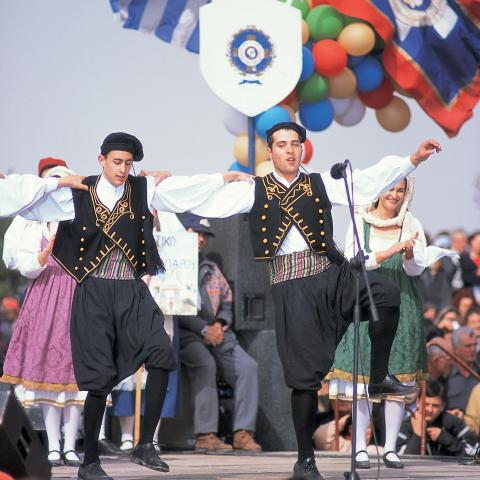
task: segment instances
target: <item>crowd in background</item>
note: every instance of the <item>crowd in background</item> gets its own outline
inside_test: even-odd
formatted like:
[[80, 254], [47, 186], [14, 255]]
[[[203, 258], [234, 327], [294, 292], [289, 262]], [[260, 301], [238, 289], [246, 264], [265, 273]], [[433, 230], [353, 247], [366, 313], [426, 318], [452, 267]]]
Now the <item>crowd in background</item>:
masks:
[[[477, 376], [480, 372], [480, 232], [468, 233], [460, 229], [450, 232], [444, 231], [427, 240], [430, 244], [456, 251], [459, 258], [444, 257], [423, 272], [420, 279], [424, 310], [425, 340], [428, 344], [429, 368], [429, 379], [427, 383], [426, 419], [427, 423], [427, 453], [445, 455], [472, 455], [480, 434], [480, 382]], [[324, 387], [319, 393], [319, 411], [314, 441], [318, 449], [333, 450], [335, 433], [332, 406], [328, 399], [328, 388]], [[11, 296], [3, 297], [0, 302], [0, 359], [4, 358], [16, 319], [20, 311], [22, 292], [12, 292]], [[399, 436], [397, 448], [400, 453], [415, 453], [418, 421], [415, 413], [418, 409], [418, 402], [414, 399], [407, 411], [405, 421]], [[351, 405], [347, 402], [340, 404], [340, 450], [346, 451], [350, 450], [351, 430]], [[374, 425], [377, 439], [382, 440], [382, 421], [375, 422], [382, 416], [381, 407], [375, 406], [373, 410]], [[218, 443], [216, 428], [212, 427], [214, 438], [210, 438], [207, 447], [227, 448], [223, 442]], [[371, 448], [374, 439], [370, 429], [367, 433]], [[438, 428], [434, 426], [440, 419], [444, 422]], [[447, 435], [448, 428], [454, 429]], [[453, 353], [453, 358], [446, 351]]]

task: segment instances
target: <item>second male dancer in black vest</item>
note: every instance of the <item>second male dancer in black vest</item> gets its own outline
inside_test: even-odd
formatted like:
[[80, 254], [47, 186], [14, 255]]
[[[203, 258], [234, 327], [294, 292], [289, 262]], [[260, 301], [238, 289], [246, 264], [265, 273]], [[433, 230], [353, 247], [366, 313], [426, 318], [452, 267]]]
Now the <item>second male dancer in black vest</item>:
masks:
[[141, 277], [146, 274], [154, 275], [164, 269], [152, 233], [154, 209], [173, 212], [182, 212], [199, 205], [226, 182], [251, 178], [237, 172], [187, 177], [169, 177], [156, 186], [154, 177], [134, 177], [129, 175], [132, 163], [143, 158], [142, 145], [136, 137], [122, 132], [108, 135], [102, 144], [99, 159], [103, 171], [101, 175], [84, 178], [87, 190], [60, 189], [49, 196], [49, 202], [33, 209], [29, 218], [61, 218], [52, 254], [57, 261], [77, 282], [72, 305], [71, 330], [72, 355], [76, 380], [80, 390], [88, 390], [84, 411], [85, 456], [83, 464], [79, 467], [78, 478], [85, 480], [112, 480], [101, 467], [98, 455], [98, 437], [107, 396], [116, 384], [136, 371], [144, 364], [149, 373], [145, 391], [145, 408], [140, 439], [131, 456], [132, 462], [163, 472], [170, 470], [168, 465], [161, 460], [153, 444], [153, 435], [160, 416], [168, 382], [168, 372], [176, 367], [169, 339], [163, 327], [163, 316]]
[[[303, 144], [306, 138], [305, 129], [296, 123], [288, 122], [275, 125], [267, 132], [268, 152], [273, 162], [274, 172], [264, 177], [257, 177], [254, 184], [243, 182], [227, 185], [211, 195], [206, 202], [191, 212], [206, 217], [224, 217], [239, 213], [249, 213], [251, 236], [255, 260], [268, 261], [276, 314], [277, 345], [287, 385], [293, 390], [291, 399], [293, 420], [298, 446], [298, 460], [294, 467], [294, 478], [316, 480], [322, 478], [316, 466], [312, 444], [312, 438], [317, 405], [317, 392], [334, 359], [335, 349], [353, 318], [355, 291], [353, 275], [350, 265], [338, 251], [334, 242], [331, 204], [347, 204], [343, 182], [332, 179], [328, 172], [321, 174], [307, 174], [299, 172]], [[371, 396], [392, 395], [403, 396], [412, 393], [412, 388], [404, 386], [394, 377], [388, 374], [388, 364], [391, 346], [397, 330], [400, 298], [398, 289], [383, 276], [374, 272], [368, 272], [374, 299], [381, 321], [368, 325], [372, 345], [371, 372], [369, 391]], [[369, 203], [410, 173], [441, 146], [434, 139], [422, 143], [415, 153], [405, 158], [389, 156], [370, 168], [354, 171], [355, 201], [359, 205]], [[360, 293], [361, 308], [367, 312], [369, 303], [365, 286], [362, 281]]]

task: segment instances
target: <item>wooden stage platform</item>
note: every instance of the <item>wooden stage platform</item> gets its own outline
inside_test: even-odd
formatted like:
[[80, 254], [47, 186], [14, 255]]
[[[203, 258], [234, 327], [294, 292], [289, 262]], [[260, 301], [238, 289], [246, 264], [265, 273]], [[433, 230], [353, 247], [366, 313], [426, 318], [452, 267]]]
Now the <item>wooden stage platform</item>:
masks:
[[[170, 473], [159, 473], [142, 467], [129, 462], [127, 457], [102, 457], [103, 468], [116, 480], [147, 480], [151, 479], [182, 480], [288, 480], [295, 460], [295, 455], [290, 452], [269, 452], [256, 455], [210, 455], [172, 452], [163, 454], [162, 458], [170, 465]], [[480, 480], [480, 465], [471, 466], [459, 465], [458, 459], [407, 456], [403, 458], [407, 468], [402, 470], [386, 469], [382, 461], [379, 479], [476, 479]], [[344, 470], [349, 470], [350, 462], [346, 455], [327, 454], [317, 451], [317, 464], [325, 479], [344, 479]], [[68, 467], [55, 467], [52, 478], [60, 480], [75, 479], [77, 469]], [[372, 469], [358, 471], [361, 479], [377, 479], [377, 463], [374, 459]]]

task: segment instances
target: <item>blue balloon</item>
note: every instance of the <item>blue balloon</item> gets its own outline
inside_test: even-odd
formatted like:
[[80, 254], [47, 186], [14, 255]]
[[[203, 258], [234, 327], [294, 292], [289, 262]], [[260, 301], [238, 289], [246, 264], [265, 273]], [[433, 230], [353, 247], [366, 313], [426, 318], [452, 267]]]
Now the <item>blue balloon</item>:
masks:
[[334, 113], [332, 105], [329, 99], [325, 98], [315, 103], [304, 103], [300, 104], [299, 113], [302, 124], [310, 131], [322, 131], [329, 127], [334, 118]]
[[271, 108], [260, 114], [256, 118], [255, 123], [256, 131], [261, 137], [265, 139], [267, 138], [266, 131], [274, 125], [281, 122], [287, 122], [291, 121], [291, 118], [289, 112], [281, 106], [278, 105]]
[[364, 61], [366, 57], [364, 56], [356, 56], [348, 55], [347, 66], [352, 69], [353, 68], [357, 66]]
[[302, 70], [300, 78], [300, 82], [306, 80], [313, 74], [315, 68], [313, 54], [305, 45], [302, 49]]
[[377, 59], [369, 55], [365, 57], [363, 62], [352, 69], [357, 79], [357, 89], [361, 92], [366, 92], [374, 90], [380, 86], [384, 78], [384, 73], [382, 65]]
[[245, 166], [235, 161], [235, 162], [232, 163], [229, 168], [229, 171], [238, 171], [246, 173], [249, 173], [249, 171], [248, 167]]

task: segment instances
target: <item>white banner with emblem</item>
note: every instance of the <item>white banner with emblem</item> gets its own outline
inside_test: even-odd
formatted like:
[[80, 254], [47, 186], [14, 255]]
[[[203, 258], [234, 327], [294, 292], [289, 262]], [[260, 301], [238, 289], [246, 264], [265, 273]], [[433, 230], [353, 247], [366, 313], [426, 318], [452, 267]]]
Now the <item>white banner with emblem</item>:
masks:
[[283, 3], [276, 0], [215, 0], [200, 8], [200, 69], [209, 87], [222, 100], [244, 114], [253, 117], [282, 101], [296, 87], [302, 68], [301, 15], [299, 10], [291, 6], [289, 2]]
[[198, 245], [197, 234], [184, 232], [176, 233], [170, 233], [154, 232], [154, 237], [161, 257], [166, 267], [165, 273], [152, 277], [149, 286], [150, 292], [165, 315], [197, 315], [198, 289]]

